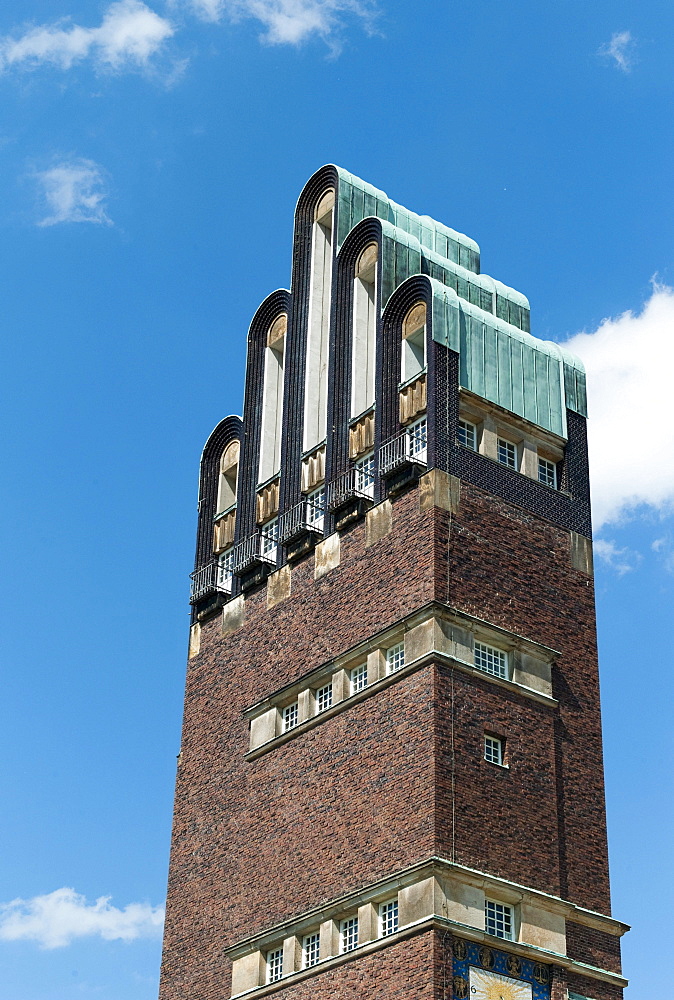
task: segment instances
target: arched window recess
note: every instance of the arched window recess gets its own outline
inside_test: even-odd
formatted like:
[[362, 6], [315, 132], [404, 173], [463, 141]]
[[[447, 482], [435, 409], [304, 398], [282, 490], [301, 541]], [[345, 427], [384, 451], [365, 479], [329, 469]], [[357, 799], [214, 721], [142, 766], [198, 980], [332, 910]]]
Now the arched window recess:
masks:
[[233, 544], [235, 527], [240, 443], [237, 439], [230, 442], [221, 454], [219, 465], [217, 500], [213, 536], [213, 549], [216, 554], [220, 554]]
[[352, 354], [351, 377], [351, 418], [357, 417], [372, 407], [375, 401], [375, 374], [377, 318], [376, 311], [376, 292], [378, 248], [376, 243], [370, 243], [361, 253], [356, 264], [353, 286]]
[[311, 269], [306, 350], [304, 417], [303, 452], [309, 451], [325, 440], [327, 419], [327, 382], [332, 274], [335, 191], [331, 188], [323, 193], [316, 203], [312, 233]]
[[283, 424], [283, 403], [285, 344], [287, 328], [287, 315], [283, 313], [277, 316], [271, 324], [267, 332], [265, 351], [263, 399], [260, 432], [260, 454], [258, 476], [258, 483], [265, 483], [280, 472], [282, 430]]

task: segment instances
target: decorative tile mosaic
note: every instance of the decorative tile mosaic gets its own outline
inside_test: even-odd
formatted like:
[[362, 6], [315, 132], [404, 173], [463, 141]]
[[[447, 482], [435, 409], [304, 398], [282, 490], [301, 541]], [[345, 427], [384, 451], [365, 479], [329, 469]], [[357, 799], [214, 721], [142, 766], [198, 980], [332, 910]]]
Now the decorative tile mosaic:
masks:
[[[453, 1000], [467, 1000], [480, 991], [474, 984], [480, 978], [476, 973], [486, 971], [523, 983], [529, 984], [531, 988], [531, 1000], [550, 1000], [550, 984], [551, 974], [549, 966], [534, 962], [516, 955], [455, 937], [454, 941], [453, 976]], [[494, 982], [494, 986], [481, 992], [483, 996], [493, 997], [497, 1000], [502, 990]], [[475, 971], [471, 977], [471, 967]], [[530, 992], [527, 988], [526, 992], [527, 998]]]

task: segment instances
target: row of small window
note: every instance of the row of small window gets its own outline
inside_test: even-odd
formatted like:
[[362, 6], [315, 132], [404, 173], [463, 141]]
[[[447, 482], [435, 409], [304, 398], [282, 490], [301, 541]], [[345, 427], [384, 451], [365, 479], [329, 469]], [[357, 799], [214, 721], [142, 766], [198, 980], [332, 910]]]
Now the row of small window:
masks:
[[[398, 899], [380, 903], [378, 910], [378, 934], [381, 939], [397, 932], [399, 923], [398, 916]], [[339, 954], [345, 954], [356, 949], [359, 943], [359, 923], [358, 916], [351, 916], [339, 921]], [[320, 933], [316, 931], [302, 937], [302, 946], [301, 969], [308, 969], [318, 964], [321, 960], [320, 945]], [[267, 984], [279, 981], [284, 976], [283, 961], [284, 948], [280, 947], [267, 952], [266, 959], [266, 980]]]
[[[485, 933], [504, 940], [514, 940], [514, 914], [512, 906], [485, 898]], [[396, 933], [399, 928], [398, 900], [394, 899], [383, 902], [378, 906], [378, 937], [384, 938]], [[345, 954], [355, 950], [359, 944], [359, 925], [358, 916], [351, 916], [339, 921], [339, 954]], [[302, 937], [301, 970], [310, 969], [321, 962], [320, 933], [316, 931]], [[266, 984], [279, 982], [284, 976], [284, 950], [282, 946], [266, 952]]]
[[[518, 445], [500, 436], [497, 440], [497, 459], [499, 463], [517, 471], [519, 467]], [[463, 420], [459, 420], [458, 431], [458, 440], [460, 444], [471, 450], [476, 451], [478, 438], [476, 424]], [[546, 485], [557, 489], [557, 468], [555, 463], [539, 456], [538, 461], [538, 480]]]
[[[365, 689], [368, 683], [368, 676], [367, 663], [363, 662], [349, 670], [349, 694], [353, 695]], [[401, 669], [405, 663], [404, 642], [387, 649], [385, 653], [385, 667], [387, 676]], [[315, 714], [319, 715], [329, 709], [333, 703], [333, 686], [331, 681], [315, 690]], [[295, 728], [299, 723], [299, 702], [295, 701], [282, 709], [282, 732], [287, 732]]]

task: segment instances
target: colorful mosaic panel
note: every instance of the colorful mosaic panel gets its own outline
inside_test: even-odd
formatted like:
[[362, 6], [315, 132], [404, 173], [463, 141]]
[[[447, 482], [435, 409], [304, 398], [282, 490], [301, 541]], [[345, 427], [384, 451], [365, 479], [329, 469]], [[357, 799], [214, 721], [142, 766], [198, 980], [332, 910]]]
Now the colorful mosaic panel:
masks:
[[453, 977], [453, 1000], [480, 1000], [484, 997], [496, 1000], [507, 995], [516, 998], [524, 996], [533, 1000], [550, 1000], [550, 967], [534, 962], [516, 955], [455, 937], [454, 942]]

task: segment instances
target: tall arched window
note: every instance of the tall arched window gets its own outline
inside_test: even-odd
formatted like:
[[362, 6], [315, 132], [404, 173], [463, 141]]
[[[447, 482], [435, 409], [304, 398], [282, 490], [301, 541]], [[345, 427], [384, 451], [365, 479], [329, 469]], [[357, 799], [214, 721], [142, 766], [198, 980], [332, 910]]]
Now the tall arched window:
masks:
[[320, 197], [315, 210], [312, 237], [311, 273], [306, 354], [305, 403], [303, 449], [308, 452], [326, 437], [327, 409], [327, 384], [333, 239], [333, 225], [335, 194], [334, 189], [329, 189]]
[[401, 382], [407, 382], [421, 374], [426, 369], [426, 304], [418, 301], [408, 312], [404, 318], [402, 332], [401, 373]]
[[265, 482], [279, 472], [281, 457], [285, 339], [287, 327], [287, 314], [279, 314], [268, 330], [265, 352], [264, 383], [260, 441], [259, 482]]
[[375, 398], [376, 303], [376, 277], [378, 248], [376, 242], [365, 247], [358, 260], [355, 271], [353, 294], [353, 307], [351, 417], [357, 416], [373, 405]]
[[217, 506], [217, 514], [225, 511], [236, 503], [239, 456], [240, 448], [239, 440], [235, 440], [229, 444], [221, 455], [219, 471]]

